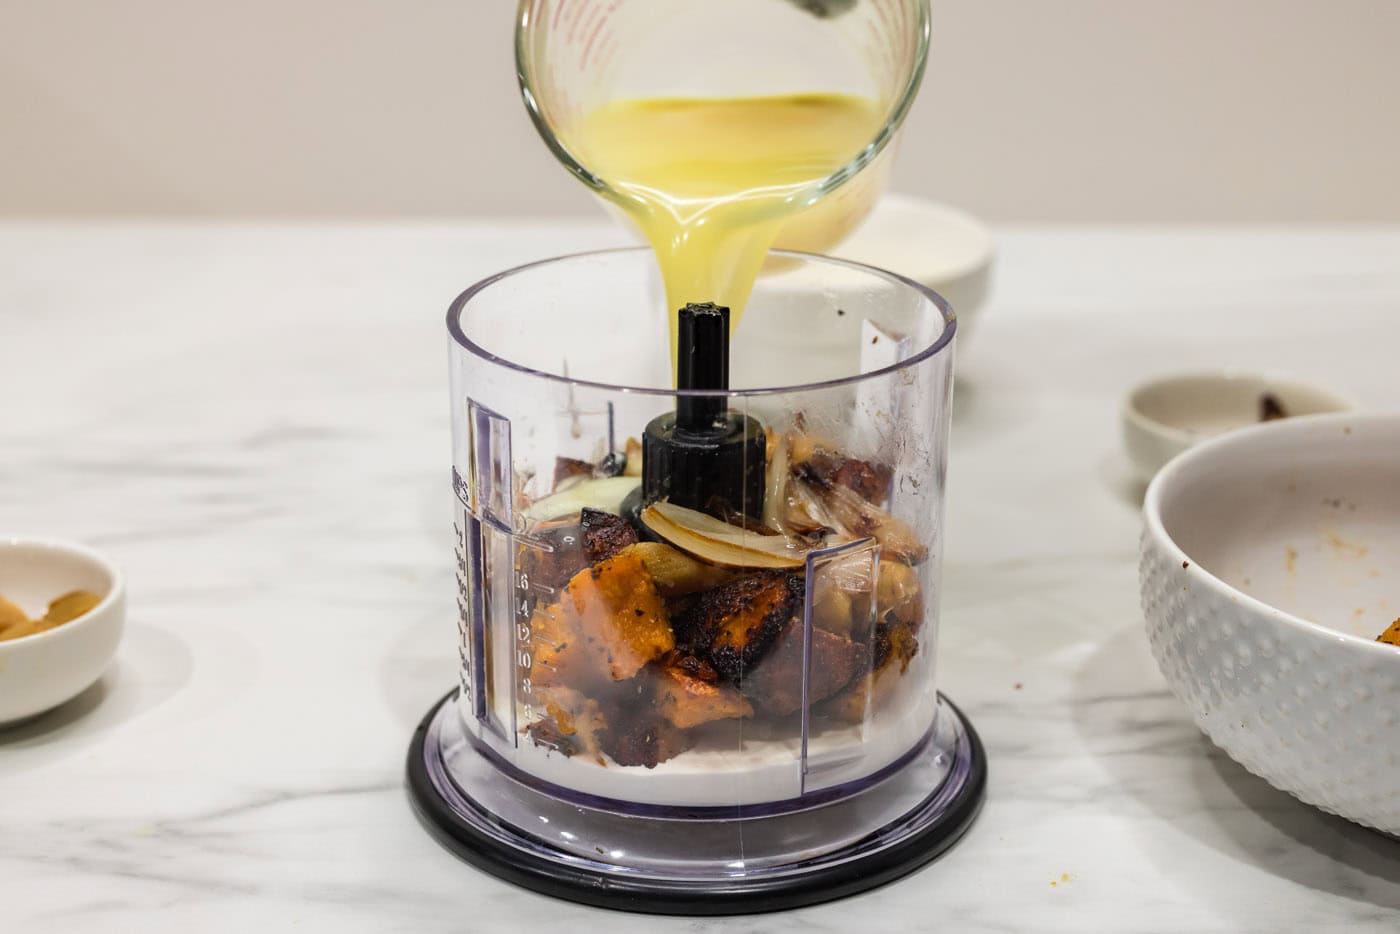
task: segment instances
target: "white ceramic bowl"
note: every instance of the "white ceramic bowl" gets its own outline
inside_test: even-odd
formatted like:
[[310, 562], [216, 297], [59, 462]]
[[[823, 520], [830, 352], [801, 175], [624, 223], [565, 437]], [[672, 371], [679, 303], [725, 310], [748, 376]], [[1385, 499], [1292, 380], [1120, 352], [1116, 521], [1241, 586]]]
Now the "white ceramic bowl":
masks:
[[30, 718], [75, 697], [99, 678], [115, 654], [124, 628], [125, 592], [123, 577], [119, 569], [93, 550], [77, 544], [34, 538], [0, 538], [0, 593], [33, 616], [41, 615], [51, 600], [67, 592], [81, 588], [103, 597], [102, 603], [81, 617], [42, 633], [0, 643], [0, 725]]
[[1259, 423], [1262, 396], [1272, 394], [1291, 417], [1345, 411], [1355, 408], [1351, 400], [1328, 389], [1279, 374], [1252, 373], [1234, 370], [1211, 372], [1187, 373], [1155, 378], [1136, 386], [1125, 399], [1121, 414], [1122, 440], [1136, 473], [1146, 482], [1175, 455], [1210, 437]]
[[830, 250], [832, 255], [897, 273], [936, 291], [948, 301], [958, 318], [958, 342], [963, 347], [989, 295], [996, 248], [989, 229], [973, 216], [944, 204], [894, 193], [883, 196], [869, 217], [848, 239]]
[[1210, 738], [1245, 768], [1312, 805], [1383, 831], [1400, 834], [1400, 649], [1373, 641], [1400, 613], [1400, 415], [1342, 414], [1282, 420], [1228, 434], [1195, 447], [1159, 472], [1147, 491], [1140, 569], [1141, 597], [1151, 649], [1168, 683]]

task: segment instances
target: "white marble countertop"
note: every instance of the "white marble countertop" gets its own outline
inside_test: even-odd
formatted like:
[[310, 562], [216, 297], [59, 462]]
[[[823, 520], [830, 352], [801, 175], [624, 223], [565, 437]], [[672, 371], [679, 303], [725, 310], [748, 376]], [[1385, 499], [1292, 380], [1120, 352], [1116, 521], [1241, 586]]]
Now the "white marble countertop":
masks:
[[416, 931], [898, 930], [1087, 932], [1394, 931], [1400, 922], [1400, 844], [1309, 809], [1248, 774], [1206, 743], [1165, 688], [1145, 648], [1135, 588], [1136, 494], [1117, 446], [1116, 407], [1123, 389], [1146, 372], [1224, 364], [1285, 368], [1332, 384], [1372, 407], [1400, 407], [1400, 229], [1237, 230], [1019, 229], [1005, 231], [997, 294], [961, 356], [951, 470], [940, 684], [975, 721], [992, 756], [989, 802], [968, 838], [915, 876], [861, 897], [783, 915], [703, 921], [606, 914], [519, 891], [470, 868], [441, 849], [414, 820], [401, 779], [408, 734], [429, 704], [453, 683], [455, 651], [443, 314], [449, 298], [476, 278], [518, 262], [616, 240], [609, 227], [573, 224], [187, 226], [11, 223], [0, 226], [0, 530], [80, 538], [118, 558], [130, 575], [130, 629], [116, 665], [99, 685], [61, 710], [0, 735], [0, 929], [8, 931]]

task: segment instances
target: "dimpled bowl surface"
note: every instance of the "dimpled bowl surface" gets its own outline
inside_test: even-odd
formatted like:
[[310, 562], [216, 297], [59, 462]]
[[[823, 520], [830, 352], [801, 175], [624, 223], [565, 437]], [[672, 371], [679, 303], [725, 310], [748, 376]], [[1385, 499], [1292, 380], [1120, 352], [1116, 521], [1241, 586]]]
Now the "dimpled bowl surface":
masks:
[[1400, 416], [1341, 414], [1292, 419], [1235, 432], [1192, 449], [1173, 460], [1148, 487], [1140, 566], [1141, 599], [1152, 653], [1170, 686], [1209, 737], [1244, 767], [1309, 804], [1384, 832], [1400, 834], [1400, 649], [1373, 641], [1400, 612]]

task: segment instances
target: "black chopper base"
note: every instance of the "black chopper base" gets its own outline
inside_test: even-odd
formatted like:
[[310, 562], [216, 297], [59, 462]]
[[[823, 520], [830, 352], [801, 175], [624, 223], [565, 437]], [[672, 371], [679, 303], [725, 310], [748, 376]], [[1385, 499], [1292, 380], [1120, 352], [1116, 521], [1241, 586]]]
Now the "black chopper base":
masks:
[[[407, 781], [411, 801], [421, 822], [446, 848], [478, 869], [531, 891], [600, 908], [661, 915], [712, 916], [769, 912], [813, 905], [868, 891], [919, 869], [952, 847], [972, 825], [984, 801], [987, 781], [986, 752], [971, 722], [945, 697], [939, 695], [945, 712], [958, 720], [958, 747], [953, 755], [967, 764], [960, 774], [951, 773], [940, 788], [934, 789], [908, 822], [912, 826], [895, 845], [869, 851], [869, 842], [886, 828], [810, 862], [802, 872], [774, 878], [715, 878], [711, 884], [619, 875], [582, 866], [561, 850], [557, 859], [540, 853], [539, 840], [505, 831], [515, 841], [500, 842], [501, 824], [493, 821], [496, 834], [484, 833], [481, 822], [491, 819], [454, 784], [445, 787], [442, 768], [430, 769], [431, 762], [442, 758], [433, 737], [433, 722], [456, 697], [455, 690], [434, 704], [415, 731], [408, 752]], [[961, 779], [958, 787], [948, 787], [955, 778]]]

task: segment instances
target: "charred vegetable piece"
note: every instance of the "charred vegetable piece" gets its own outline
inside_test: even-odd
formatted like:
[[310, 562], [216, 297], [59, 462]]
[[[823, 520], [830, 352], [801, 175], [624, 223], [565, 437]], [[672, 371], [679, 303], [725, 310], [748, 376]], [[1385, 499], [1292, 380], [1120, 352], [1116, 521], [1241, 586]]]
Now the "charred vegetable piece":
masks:
[[748, 574], [699, 595], [677, 624], [678, 635], [693, 653], [707, 660], [724, 679], [735, 681], [763, 657], [792, 618], [801, 614], [805, 588], [802, 576], [769, 570]]
[[533, 675], [538, 684], [583, 688], [601, 682], [631, 679], [648, 663], [674, 649], [674, 640], [663, 600], [640, 558], [635, 555], [618, 555], [573, 576], [556, 603], [537, 609], [531, 623], [534, 654]]
[[875, 631], [874, 646], [873, 668], [877, 671], [896, 663], [901, 674], [906, 671], [911, 660], [917, 654], [918, 641], [910, 627], [900, 623], [888, 623], [882, 622], [877, 624]]
[[640, 542], [625, 549], [625, 553], [634, 553], [640, 557], [662, 595], [668, 599], [687, 595], [714, 588], [734, 577], [735, 571], [704, 563], [664, 543], [656, 542]]
[[590, 564], [596, 564], [612, 557], [624, 549], [639, 542], [639, 535], [630, 522], [618, 515], [590, 508], [585, 508], [581, 511], [580, 528], [584, 554]]
[[[686, 729], [714, 720], [749, 717], [753, 715], [753, 707], [737, 690], [727, 685], [716, 683], [714, 678], [707, 679], [687, 671], [684, 662], [677, 660], [669, 664], [663, 664], [657, 673], [656, 708], [663, 718], [676, 727]], [[704, 663], [690, 657], [697, 665], [691, 665], [699, 672], [704, 672]], [[709, 674], [715, 674], [711, 668]]]
[[566, 757], [571, 757], [579, 752], [581, 747], [572, 735], [564, 733], [556, 720], [552, 717], [546, 717], [527, 725], [525, 732], [535, 746], [544, 748], [557, 752]]
[[594, 465], [586, 461], [563, 457], [556, 457], [553, 481], [553, 489], [558, 490], [565, 481], [577, 478], [591, 478], [595, 476], [595, 470]]
[[[758, 709], [776, 716], [787, 716], [802, 708], [803, 668], [803, 629], [801, 619], [797, 617], [785, 627], [772, 651], [741, 679], [740, 690]], [[862, 662], [868, 657], [869, 647], [815, 628], [812, 632], [810, 676], [807, 702], [814, 704], [834, 695], [853, 679], [858, 671], [866, 667]]]
[[683, 752], [690, 747], [692, 741], [688, 734], [654, 713], [641, 713], [621, 719], [600, 734], [601, 749], [622, 766], [643, 766], [649, 769]]
[[556, 590], [563, 587], [573, 576], [590, 563], [584, 553], [580, 528], [574, 518], [542, 524], [530, 534], [535, 543], [520, 546], [517, 559], [518, 568], [537, 589], [546, 588]]
[[720, 680], [718, 672], [705, 660], [693, 655], [677, 651], [662, 662], [663, 666], [672, 667], [690, 677], [708, 683], [713, 683]]
[[845, 532], [858, 538], [873, 537], [879, 542], [883, 556], [890, 557], [908, 564], [919, 564], [927, 558], [927, 548], [918, 538], [913, 529], [900, 519], [868, 502], [844, 486], [827, 480], [804, 464], [794, 468], [795, 475], [816, 492], [822, 504]]
[[814, 449], [801, 466], [824, 485], [836, 484], [847, 488], [872, 504], [882, 502], [888, 497], [893, 473], [890, 467], [842, 455], [825, 448]]
[[571, 688], [555, 687], [542, 692], [547, 716], [527, 730], [536, 745], [552, 746], [568, 757], [582, 751], [601, 763], [600, 735], [610, 724], [599, 702]]

